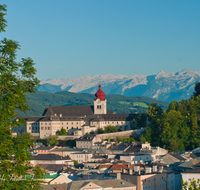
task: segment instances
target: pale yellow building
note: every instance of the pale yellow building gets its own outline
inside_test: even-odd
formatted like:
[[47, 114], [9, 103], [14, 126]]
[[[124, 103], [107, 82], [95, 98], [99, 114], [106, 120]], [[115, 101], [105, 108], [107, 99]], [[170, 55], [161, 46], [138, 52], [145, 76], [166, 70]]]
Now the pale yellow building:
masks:
[[97, 99], [94, 99], [94, 106], [58, 106], [46, 107], [44, 111], [43, 116], [37, 117], [23, 117], [27, 121], [25, 126], [20, 126], [17, 128], [13, 128], [13, 132], [15, 132], [20, 135], [22, 132], [26, 132], [30, 133], [33, 137], [38, 138], [45, 139], [49, 137], [50, 135], [54, 135], [63, 128], [67, 131], [69, 135], [74, 135], [81, 136], [92, 131], [95, 132], [100, 128], [104, 129], [106, 126], [110, 125], [119, 127], [122, 131], [131, 129], [131, 123], [133, 119], [137, 120], [138, 114], [115, 114], [111, 111], [107, 111], [107, 101], [105, 98], [105, 94], [101, 88], [101, 84], [99, 84], [99, 89], [95, 95]]

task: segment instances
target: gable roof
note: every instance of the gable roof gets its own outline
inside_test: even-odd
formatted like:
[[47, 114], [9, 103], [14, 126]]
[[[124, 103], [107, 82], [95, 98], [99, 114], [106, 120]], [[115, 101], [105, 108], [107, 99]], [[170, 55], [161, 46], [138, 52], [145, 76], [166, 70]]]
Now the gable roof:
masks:
[[97, 136], [94, 134], [89, 134], [87, 135], [81, 136], [80, 138], [75, 141], [92, 141], [94, 138], [95, 137]]
[[200, 167], [196, 168], [186, 171], [180, 173], [199, 173], [200, 175]]
[[43, 190], [56, 190], [54, 189], [61, 190], [67, 190], [68, 188], [68, 184], [53, 184], [49, 185], [41, 185], [42, 189]]
[[69, 190], [80, 190], [83, 186], [85, 184], [89, 184], [86, 182], [92, 182], [94, 184], [103, 188], [110, 187], [116, 188], [120, 188], [135, 187], [135, 185], [125, 181], [121, 179], [114, 179], [112, 180], [92, 180], [76, 181], [72, 181], [69, 185]]
[[64, 116], [76, 116], [93, 115], [94, 113], [94, 106], [53, 106], [49, 107], [46, 107], [43, 113], [43, 116], [46, 116], [55, 115], [55, 114], [59, 116], [61, 113]]
[[[88, 189], [89, 186], [89, 188], [93, 187], [91, 188], [101, 188], [101, 186], [95, 184], [92, 182], [88, 181], [84, 183], [83, 184], [80, 189]], [[90, 187], [90, 186], [91, 186], [92, 187]]]
[[69, 159], [68, 159], [65, 157], [60, 156], [56, 154], [38, 154], [35, 156], [33, 156], [32, 155], [31, 160], [71, 160]]

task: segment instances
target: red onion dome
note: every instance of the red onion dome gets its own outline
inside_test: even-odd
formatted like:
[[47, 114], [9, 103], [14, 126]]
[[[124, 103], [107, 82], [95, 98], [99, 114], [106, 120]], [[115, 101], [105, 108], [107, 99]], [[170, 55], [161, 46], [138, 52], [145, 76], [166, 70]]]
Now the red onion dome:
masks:
[[101, 88], [101, 84], [99, 82], [99, 89], [95, 94], [96, 97], [95, 101], [96, 99], [105, 100], [105, 94], [102, 90]]

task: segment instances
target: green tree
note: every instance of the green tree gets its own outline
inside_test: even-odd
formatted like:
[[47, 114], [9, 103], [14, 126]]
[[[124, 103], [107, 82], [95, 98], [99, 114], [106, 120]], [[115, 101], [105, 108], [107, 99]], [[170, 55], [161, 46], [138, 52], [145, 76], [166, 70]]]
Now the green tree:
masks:
[[72, 160], [74, 161], [74, 165], [78, 165], [79, 164], [77, 160]]
[[196, 182], [196, 180], [194, 180], [194, 177], [191, 182], [189, 182], [185, 181], [184, 183], [183, 179], [181, 183], [182, 183], [182, 190], [200, 190], [200, 182], [199, 178]]
[[[38, 167], [33, 167], [28, 160], [30, 158], [30, 154], [28, 151], [33, 144], [33, 142], [30, 138], [30, 136], [26, 133], [16, 137], [12, 137], [12, 127], [16, 127], [25, 123], [23, 119], [17, 116], [19, 112], [25, 112], [29, 109], [26, 103], [26, 97], [28, 93], [32, 93], [36, 92], [36, 87], [39, 83], [38, 79], [35, 77], [36, 71], [33, 60], [30, 58], [24, 58], [19, 62], [16, 61], [16, 52], [19, 48], [19, 44], [15, 41], [4, 38], [0, 43], [0, 122], [0, 160], [1, 158], [0, 167], [0, 174], [3, 179], [0, 183], [0, 189], [8, 190], [13, 189], [40, 189], [40, 181], [33, 179], [26, 179], [25, 176], [30, 173], [36, 174], [37, 178], [42, 178], [41, 175], [44, 172]], [[6, 22], [4, 18], [7, 10], [5, 5], [0, 5], [0, 32], [5, 32]], [[11, 179], [11, 175], [14, 178], [22, 178], [26, 180], [17, 180], [15, 181]]]
[[144, 113], [140, 113], [138, 116], [137, 123], [137, 128], [146, 127], [146, 115]]
[[64, 135], [63, 136], [68, 134], [69, 133], [65, 130], [67, 129], [62, 128], [61, 129], [58, 134], [60, 135]]
[[199, 95], [200, 95], [200, 82], [196, 82], [195, 85], [194, 91], [195, 90], [193, 93], [193, 96], [196, 97]]
[[51, 134], [47, 140], [47, 145], [50, 146], [54, 146], [58, 144], [57, 136], [52, 135]]

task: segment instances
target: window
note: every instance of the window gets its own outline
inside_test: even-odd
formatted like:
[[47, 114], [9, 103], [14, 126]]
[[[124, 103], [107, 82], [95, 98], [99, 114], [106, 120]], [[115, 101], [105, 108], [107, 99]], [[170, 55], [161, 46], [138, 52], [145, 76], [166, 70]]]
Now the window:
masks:
[[43, 123], [40, 124], [43, 125]]
[[149, 184], [149, 189], [151, 189], [151, 186]]
[[101, 109], [101, 105], [97, 105], [97, 109]]
[[31, 127], [29, 127], [29, 130], [31, 130]]
[[45, 130], [47, 130], [47, 127], [45, 127]]
[[31, 128], [34, 130], [34, 127]]
[[153, 184], [153, 188], [154, 190], [154, 186]]
[[41, 127], [41, 130], [43, 130], [43, 127]]
[[48, 127], [48, 130], [50, 130], [50, 127]]
[[71, 124], [73, 125], [73, 121]]
[[77, 123], [78, 125], [78, 122]]
[[47, 125], [47, 123], [44, 124]]

